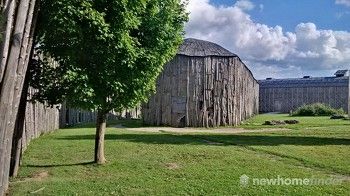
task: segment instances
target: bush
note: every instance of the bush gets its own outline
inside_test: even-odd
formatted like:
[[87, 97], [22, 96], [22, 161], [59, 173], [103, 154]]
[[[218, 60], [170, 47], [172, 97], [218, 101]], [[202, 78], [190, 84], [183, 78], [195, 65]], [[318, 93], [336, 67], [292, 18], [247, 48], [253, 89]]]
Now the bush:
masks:
[[304, 105], [296, 109], [292, 114], [292, 116], [326, 116], [337, 115], [341, 115], [345, 114], [344, 110], [342, 109], [335, 109], [328, 105], [320, 103], [314, 103], [316, 104]]

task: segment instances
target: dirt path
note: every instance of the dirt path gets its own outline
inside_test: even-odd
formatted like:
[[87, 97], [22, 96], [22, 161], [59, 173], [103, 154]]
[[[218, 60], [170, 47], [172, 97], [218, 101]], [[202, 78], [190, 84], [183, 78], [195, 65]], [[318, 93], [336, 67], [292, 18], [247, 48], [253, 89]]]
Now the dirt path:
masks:
[[287, 131], [291, 129], [283, 128], [267, 128], [250, 130], [241, 128], [212, 128], [208, 129], [198, 128], [190, 128], [188, 127], [184, 128], [164, 127], [150, 127], [132, 128], [128, 128], [123, 126], [119, 124], [114, 127], [117, 128], [121, 128], [125, 129], [129, 131], [152, 132], [158, 132], [179, 133], [224, 133], [228, 134], [245, 133], [262, 132], [283, 131]]

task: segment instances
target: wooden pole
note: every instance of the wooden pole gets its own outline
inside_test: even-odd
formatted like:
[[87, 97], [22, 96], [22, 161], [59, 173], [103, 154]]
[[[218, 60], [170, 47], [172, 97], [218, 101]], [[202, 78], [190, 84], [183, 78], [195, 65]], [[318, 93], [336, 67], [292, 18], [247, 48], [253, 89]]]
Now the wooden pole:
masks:
[[12, 141], [21, 95], [28, 62], [25, 60], [27, 59], [31, 49], [31, 34], [33, 18], [34, 14], [35, 0], [23, 0], [19, 1], [13, 0], [2, 0], [1, 3], [2, 7], [1, 12], [6, 18], [6, 23], [4, 27], [3, 39], [0, 53], [2, 57], [0, 65], [0, 195], [4, 195], [8, 187], [9, 178], [10, 164]]

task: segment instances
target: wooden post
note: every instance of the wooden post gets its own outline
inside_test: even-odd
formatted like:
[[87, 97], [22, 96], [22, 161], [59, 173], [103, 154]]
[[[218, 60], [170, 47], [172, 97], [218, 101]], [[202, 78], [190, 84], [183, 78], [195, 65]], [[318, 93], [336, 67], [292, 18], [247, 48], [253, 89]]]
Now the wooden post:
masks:
[[3, 34], [3, 39], [0, 50], [1, 57], [0, 70], [0, 153], [0, 195], [4, 194], [8, 187], [12, 141], [17, 114], [27, 66], [28, 62], [27, 59], [31, 49], [31, 45], [32, 31], [34, 30], [32, 21], [35, 10], [35, 0], [23, 0], [19, 1], [13, 0], [1, 0], [1, 11], [6, 21], [5, 27], [1, 27], [5, 30]]
[[16, 121], [15, 126], [15, 128], [13, 136], [12, 146], [11, 155], [10, 176], [15, 177], [16, 177], [18, 172], [20, 161], [22, 154], [22, 139], [25, 126], [25, 120], [27, 101], [27, 96], [29, 88], [29, 80], [26, 80], [23, 88], [19, 107]]

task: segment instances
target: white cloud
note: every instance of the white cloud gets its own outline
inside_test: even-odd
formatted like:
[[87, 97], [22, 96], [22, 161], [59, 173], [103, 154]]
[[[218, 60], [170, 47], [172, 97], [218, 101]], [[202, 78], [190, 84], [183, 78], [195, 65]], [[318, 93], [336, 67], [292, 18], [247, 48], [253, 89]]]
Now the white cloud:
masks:
[[[277, 65], [270, 65], [264, 64], [257, 62], [254, 62], [250, 63], [250, 68], [253, 73], [255, 73], [254, 76], [258, 79], [264, 79], [269, 77], [274, 78], [284, 78], [297, 77], [301, 77], [303, 76], [303, 72], [301, 68], [296, 66], [290, 65], [285, 66], [281, 67]], [[290, 75], [291, 71], [293, 74], [293, 76]]]
[[191, 0], [188, 7], [191, 13], [190, 16], [190, 20], [186, 27], [188, 37], [193, 37], [217, 42], [222, 45], [237, 52], [242, 55], [252, 58], [259, 58], [264, 60], [273, 59], [283, 59], [289, 52], [295, 42], [295, 36], [289, 33], [284, 34], [281, 26], [271, 27], [263, 24], [255, 23], [251, 20], [249, 15], [245, 13], [242, 9], [236, 6], [226, 7], [217, 7], [210, 5], [208, 0]]
[[338, 4], [348, 6], [350, 7], [350, 0], [336, 0], [335, 3]]
[[332, 69], [350, 67], [350, 33], [343, 31], [321, 30], [317, 29], [316, 25], [312, 23], [300, 23], [296, 28], [296, 48], [294, 52], [289, 55], [289, 58], [295, 58], [294, 60], [301, 66], [306, 66], [310, 69]]
[[255, 6], [250, 0], [238, 0], [234, 5], [239, 8], [243, 10], [253, 10]]
[[[276, 73], [286, 73], [292, 76], [298, 76], [307, 70], [332, 70], [340, 68], [350, 67], [350, 33], [345, 31], [319, 30], [315, 24], [311, 23], [301, 23], [297, 25], [294, 32], [284, 32], [281, 26], [272, 27], [267, 25], [254, 22], [245, 11], [248, 9], [243, 9], [236, 4], [232, 6], [223, 6], [217, 7], [210, 4], [209, 0], [191, 0], [188, 6], [190, 13], [190, 20], [186, 26], [186, 36], [212, 41], [217, 43], [229, 49], [233, 52], [238, 54], [243, 60], [250, 62], [246, 64], [251, 67], [255, 75], [259, 78], [267, 77], [271, 73], [270, 69], [274, 69]], [[261, 70], [257, 66], [263, 67]]]

